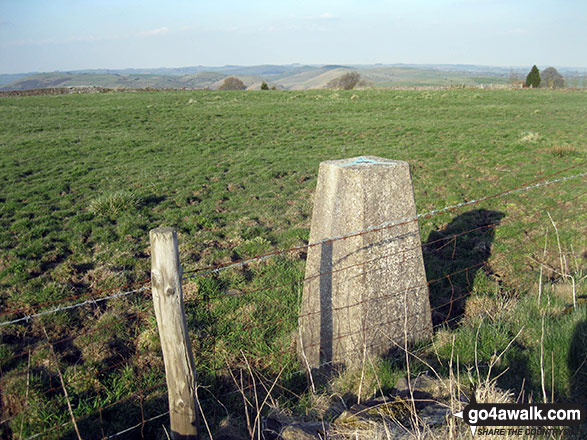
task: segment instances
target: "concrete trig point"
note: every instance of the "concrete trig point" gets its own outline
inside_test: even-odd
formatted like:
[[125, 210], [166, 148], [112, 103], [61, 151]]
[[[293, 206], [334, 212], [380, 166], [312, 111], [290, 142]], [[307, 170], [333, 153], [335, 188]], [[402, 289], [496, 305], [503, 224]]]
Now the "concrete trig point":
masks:
[[371, 156], [322, 162], [320, 166], [311, 224], [310, 243], [321, 243], [308, 248], [304, 289], [299, 321], [300, 329], [298, 352], [302, 361], [312, 368], [328, 365], [348, 365], [363, 358], [364, 349], [368, 355], [382, 355], [404, 344], [406, 335], [409, 342], [431, 337], [432, 329], [428, 292], [412, 185], [408, 163]]

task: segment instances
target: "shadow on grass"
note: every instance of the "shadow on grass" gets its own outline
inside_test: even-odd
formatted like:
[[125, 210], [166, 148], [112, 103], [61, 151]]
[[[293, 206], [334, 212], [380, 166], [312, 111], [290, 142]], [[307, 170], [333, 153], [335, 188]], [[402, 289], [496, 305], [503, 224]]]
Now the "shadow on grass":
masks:
[[570, 397], [575, 401], [587, 406], [587, 321], [580, 321], [574, 329], [568, 356], [568, 365], [571, 376], [569, 385]]
[[[587, 320], [583, 320], [577, 324], [574, 330], [568, 356], [568, 365], [571, 376], [569, 383], [569, 390], [571, 399], [587, 408]], [[581, 438], [587, 438], [587, 422], [580, 427]], [[567, 438], [577, 438], [579, 437], [570, 435]]]
[[440, 230], [432, 231], [423, 245], [423, 252], [427, 278], [430, 283], [429, 287], [432, 312], [433, 326], [438, 326], [446, 323], [453, 327], [457, 325], [464, 311], [466, 298], [473, 288], [475, 276], [479, 270], [488, 270], [484, 266], [490, 256], [495, 228], [506, 214], [498, 211], [480, 209], [466, 212], [454, 218], [447, 226]]
[[[144, 401], [141, 406], [139, 398], [131, 399], [104, 410], [100, 413], [83, 418], [76, 422], [82, 438], [86, 440], [110, 438], [123, 439], [166, 439], [163, 426], [169, 431], [169, 421], [167, 396], [163, 395]], [[53, 434], [57, 438], [72, 440], [78, 439], [73, 427], [70, 422], [60, 433], [57, 429], [51, 433], [48, 438]]]

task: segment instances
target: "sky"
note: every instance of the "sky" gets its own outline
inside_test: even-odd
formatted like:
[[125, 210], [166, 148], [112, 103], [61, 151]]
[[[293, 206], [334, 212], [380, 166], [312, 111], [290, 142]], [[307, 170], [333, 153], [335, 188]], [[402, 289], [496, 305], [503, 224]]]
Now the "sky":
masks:
[[577, 0], [253, 0], [0, 0], [0, 73], [46, 72], [85, 69], [106, 69], [275, 64], [394, 64], [471, 64], [510, 67], [525, 66], [587, 67], [587, 0]]

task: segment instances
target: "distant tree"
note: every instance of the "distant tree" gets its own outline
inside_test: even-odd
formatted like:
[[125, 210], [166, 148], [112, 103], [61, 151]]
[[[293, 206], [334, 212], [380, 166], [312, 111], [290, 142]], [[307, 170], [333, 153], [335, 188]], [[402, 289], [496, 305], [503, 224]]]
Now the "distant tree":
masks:
[[360, 74], [356, 72], [350, 72], [345, 74], [340, 77], [340, 83], [341, 87], [345, 90], [350, 90], [354, 88], [360, 81]]
[[330, 81], [327, 85], [328, 88], [337, 87], [341, 88], [345, 90], [350, 90], [354, 88], [358, 84], [360, 80], [360, 74], [356, 72], [348, 72], [337, 78]]
[[541, 79], [539, 70], [536, 65], [534, 65], [531, 70], [528, 74], [526, 78], [526, 86], [535, 88], [539, 87], [540, 83], [541, 83]]
[[554, 88], [560, 88], [564, 87], [564, 80], [562, 76], [554, 67], [547, 67], [541, 74], [541, 82], [543, 87]]
[[268, 84], [264, 81], [263, 81], [260, 88], [262, 90], [269, 90], [269, 88]]
[[224, 80], [223, 84], [219, 87], [219, 90], [242, 90], [246, 89], [246, 87], [244, 83], [239, 79], [235, 77], [229, 77]]

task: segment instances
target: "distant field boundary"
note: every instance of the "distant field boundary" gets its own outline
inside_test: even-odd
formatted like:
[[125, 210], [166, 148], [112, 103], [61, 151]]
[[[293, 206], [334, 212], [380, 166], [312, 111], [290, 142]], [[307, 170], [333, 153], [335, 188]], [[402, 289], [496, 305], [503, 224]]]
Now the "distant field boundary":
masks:
[[47, 95], [87, 94], [117, 92], [143, 92], [166, 91], [181, 91], [187, 89], [169, 89], [147, 88], [108, 88], [96, 86], [86, 86], [82, 87], [70, 87], [48, 88], [17, 90], [0, 90], [0, 97], [34, 96]]
[[[11, 97], [30, 96], [53, 95], [86, 94], [100, 93], [121, 92], [133, 92], [184, 91], [213, 90], [206, 88], [154, 88], [150, 87], [142, 88], [109, 88], [97, 86], [74, 86], [72, 87], [59, 87], [18, 90], [0, 90], [0, 97]], [[454, 84], [456, 85], [436, 86], [376, 86], [365, 88], [353, 89], [357, 91], [372, 89], [389, 90], [408, 90], [423, 91], [464, 89], [489, 90], [511, 90], [526, 89], [523, 85], [517, 84], [480, 84], [476, 85], [462, 84]], [[292, 90], [291, 91], [298, 92], [308, 90], [336, 90], [338, 89], [319, 88], [314, 89]], [[558, 90], [583, 90], [579, 88], [561, 88]]]

